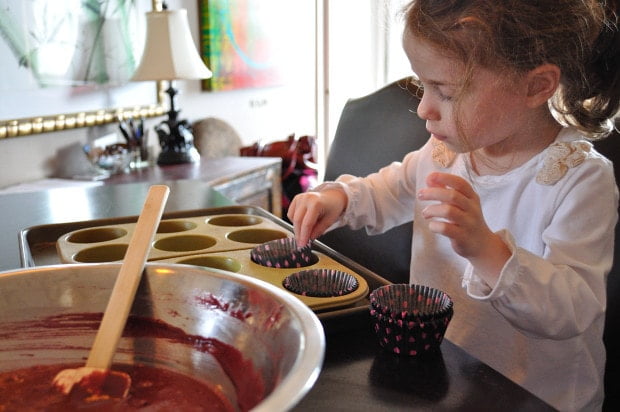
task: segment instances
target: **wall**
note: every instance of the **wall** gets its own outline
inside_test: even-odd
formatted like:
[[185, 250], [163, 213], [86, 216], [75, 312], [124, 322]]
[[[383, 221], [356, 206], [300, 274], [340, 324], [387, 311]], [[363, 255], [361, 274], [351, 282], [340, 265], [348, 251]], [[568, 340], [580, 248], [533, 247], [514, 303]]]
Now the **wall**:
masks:
[[[294, 14], [285, 18], [292, 23], [290, 33], [291, 45], [288, 72], [290, 76], [285, 86], [279, 87], [218, 92], [206, 92], [201, 90], [200, 81], [177, 81], [180, 93], [177, 98], [178, 106], [181, 110], [181, 117], [193, 121], [207, 117], [217, 117], [228, 121], [239, 133], [244, 143], [248, 144], [258, 140], [274, 140], [282, 138], [293, 132], [299, 135], [315, 133], [315, 35], [314, 0], [296, 0]], [[73, 130], [0, 140], [0, 188], [18, 183], [36, 180], [59, 174], [63, 175], [80, 172], [86, 164], [77, 164], [84, 161], [80, 152], [81, 145], [94, 137], [105, 135], [117, 129], [113, 126]], [[168, 0], [169, 9], [186, 8], [195, 44], [198, 45], [198, 0]], [[147, 121], [147, 126], [151, 127], [163, 118]], [[75, 164], [68, 164], [66, 158], [79, 159]]]

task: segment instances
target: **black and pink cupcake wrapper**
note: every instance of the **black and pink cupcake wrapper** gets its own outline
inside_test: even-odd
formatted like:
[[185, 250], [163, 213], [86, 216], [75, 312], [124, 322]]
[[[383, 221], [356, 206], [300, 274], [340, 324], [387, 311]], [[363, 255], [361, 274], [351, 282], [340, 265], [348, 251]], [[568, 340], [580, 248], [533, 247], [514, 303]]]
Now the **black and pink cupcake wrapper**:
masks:
[[370, 312], [372, 320], [373, 328], [379, 339], [379, 344], [388, 351], [404, 355], [415, 356], [436, 351], [440, 345], [453, 314], [453, 302], [447, 294], [439, 290], [421, 285], [396, 284], [382, 287], [371, 292], [370, 299]]
[[252, 261], [263, 266], [277, 268], [299, 268], [309, 266], [318, 262], [318, 257], [312, 253], [310, 244], [301, 248], [297, 246], [295, 239], [291, 238], [283, 238], [261, 244], [253, 248], [250, 253]]
[[338, 270], [328, 269], [310, 269], [303, 271], [297, 272], [286, 277], [282, 283], [287, 290], [300, 295], [314, 297], [334, 297], [346, 295], [356, 290], [359, 286], [359, 281], [352, 275]]

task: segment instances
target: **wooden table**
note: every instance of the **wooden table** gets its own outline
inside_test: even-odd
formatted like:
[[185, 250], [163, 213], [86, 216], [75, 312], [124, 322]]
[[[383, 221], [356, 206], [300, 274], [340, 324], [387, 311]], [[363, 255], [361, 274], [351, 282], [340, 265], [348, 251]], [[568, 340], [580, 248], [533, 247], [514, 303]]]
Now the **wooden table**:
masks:
[[326, 356], [321, 374], [317, 382], [293, 411], [349, 411], [353, 412], [436, 411], [553, 411], [553, 408], [447, 340], [442, 341], [439, 353], [433, 356], [420, 358], [400, 357], [385, 351], [379, 346], [370, 326], [370, 316], [353, 320], [354, 325], [348, 325], [346, 321], [326, 326]]
[[[323, 322], [327, 339], [326, 357], [322, 370], [315, 384], [294, 410], [299, 411], [335, 411], [462, 410], [476, 410], [544, 411], [551, 409], [539, 399], [448, 341], [443, 342], [439, 356], [421, 359], [396, 357], [383, 351], [378, 345], [368, 324], [368, 317], [362, 313], [355, 316], [333, 318]], [[20, 268], [18, 236], [21, 230], [37, 225], [138, 215], [149, 187], [150, 183], [128, 183], [85, 188], [58, 189], [28, 193], [0, 195], [0, 271]], [[227, 206], [233, 203], [202, 181], [177, 180], [168, 183], [171, 191], [165, 212], [169, 212]]]

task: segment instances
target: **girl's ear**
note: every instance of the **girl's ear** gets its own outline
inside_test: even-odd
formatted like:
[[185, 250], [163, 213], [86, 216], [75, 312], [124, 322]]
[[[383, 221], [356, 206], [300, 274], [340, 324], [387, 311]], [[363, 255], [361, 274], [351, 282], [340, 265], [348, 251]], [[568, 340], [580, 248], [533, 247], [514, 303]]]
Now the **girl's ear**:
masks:
[[544, 104], [553, 96], [559, 85], [561, 75], [561, 71], [557, 65], [551, 64], [544, 64], [529, 71], [526, 76], [527, 84], [527, 102], [529, 107], [533, 108]]

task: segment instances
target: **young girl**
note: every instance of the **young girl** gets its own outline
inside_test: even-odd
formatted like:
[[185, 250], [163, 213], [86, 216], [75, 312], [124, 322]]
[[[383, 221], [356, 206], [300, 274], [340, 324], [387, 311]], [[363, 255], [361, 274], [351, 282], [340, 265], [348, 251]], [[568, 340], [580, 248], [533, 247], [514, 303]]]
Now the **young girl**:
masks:
[[413, 219], [414, 229], [410, 281], [445, 290], [454, 300], [455, 313], [445, 337], [560, 410], [599, 410], [602, 404], [605, 351], [602, 338], [606, 300], [606, 276], [611, 268], [618, 199], [612, 164], [593, 149], [588, 139], [602, 137], [611, 132], [612, 120], [619, 108], [620, 78], [617, 10], [597, 0], [512, 1], [482, 0], [415, 0], [405, 10], [404, 49], [424, 92], [416, 114], [425, 120], [431, 137], [425, 146], [364, 179], [346, 175], [295, 198], [288, 212], [299, 244], [305, 244], [330, 228], [345, 225], [378, 233]]

